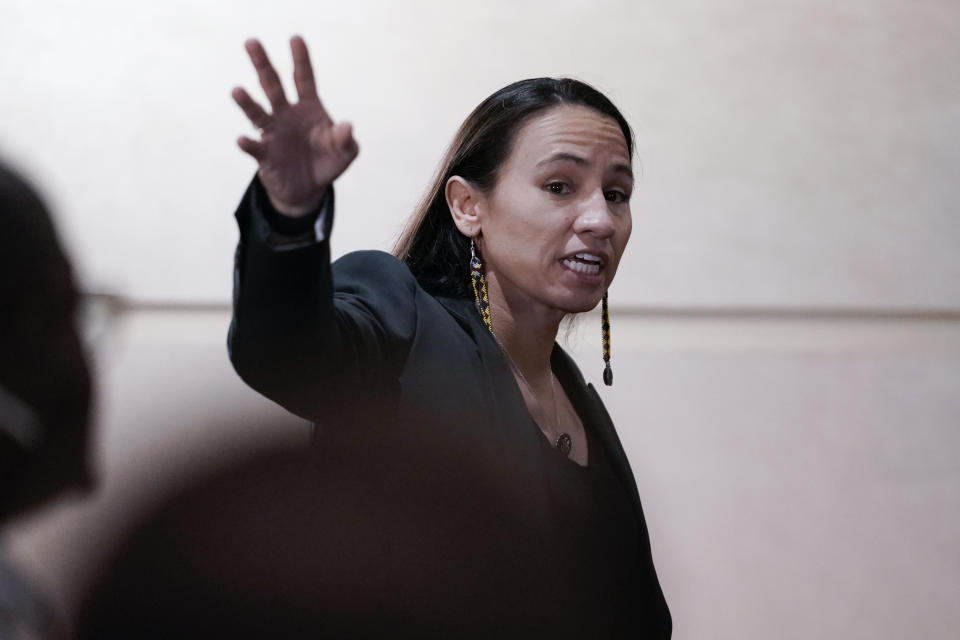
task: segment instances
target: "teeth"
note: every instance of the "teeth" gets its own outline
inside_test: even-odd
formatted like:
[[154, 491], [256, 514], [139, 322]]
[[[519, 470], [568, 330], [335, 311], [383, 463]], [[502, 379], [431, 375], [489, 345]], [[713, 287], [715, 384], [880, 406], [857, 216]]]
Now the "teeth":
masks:
[[[599, 264], [587, 264], [568, 258], [563, 260], [563, 264], [573, 271], [584, 274], [593, 275], [599, 274], [600, 270]], [[580, 257], [579, 253], [576, 257]]]
[[577, 253], [574, 257], [584, 260], [599, 263], [603, 262], [600, 257], [592, 254], [586, 253]]

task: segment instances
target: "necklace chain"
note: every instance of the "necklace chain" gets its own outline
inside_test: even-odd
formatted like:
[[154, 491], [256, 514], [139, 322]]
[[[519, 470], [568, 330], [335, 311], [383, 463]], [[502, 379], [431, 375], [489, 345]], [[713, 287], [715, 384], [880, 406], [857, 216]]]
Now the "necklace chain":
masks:
[[[560, 421], [560, 414], [556, 388], [555, 376], [551, 368], [549, 375], [551, 390], [554, 408], [554, 425], [557, 433], [559, 434], [553, 442], [554, 446], [565, 455], [569, 456], [572, 446], [572, 440], [569, 434], [561, 430]], [[491, 332], [496, 342], [506, 357], [512, 369], [522, 382], [538, 407], [541, 413], [543, 413], [543, 406], [526, 377], [513, 359], [509, 352], [497, 336]]]

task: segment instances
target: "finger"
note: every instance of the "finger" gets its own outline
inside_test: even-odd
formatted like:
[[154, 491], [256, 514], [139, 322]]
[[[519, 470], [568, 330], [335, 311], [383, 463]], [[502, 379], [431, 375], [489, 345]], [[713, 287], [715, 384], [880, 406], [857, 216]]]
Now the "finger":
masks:
[[257, 72], [260, 83], [269, 101], [274, 113], [288, 105], [279, 76], [270, 62], [264, 49], [259, 41], [255, 39], [248, 39], [245, 43], [246, 50]]
[[301, 36], [292, 36], [290, 43], [294, 66], [294, 79], [299, 99], [301, 100], [319, 100], [315, 82], [314, 74], [308, 50], [305, 42]]
[[235, 87], [231, 93], [232, 98], [243, 111], [252, 124], [259, 129], [264, 129], [270, 123], [270, 115], [255, 101], [254, 101], [244, 89], [240, 87]]
[[237, 143], [241, 150], [251, 156], [259, 162], [266, 155], [266, 149], [264, 145], [245, 136], [237, 138]]
[[331, 133], [334, 144], [339, 152], [345, 157], [351, 160], [356, 157], [359, 151], [359, 146], [353, 135], [352, 123], [341, 121], [333, 126]]

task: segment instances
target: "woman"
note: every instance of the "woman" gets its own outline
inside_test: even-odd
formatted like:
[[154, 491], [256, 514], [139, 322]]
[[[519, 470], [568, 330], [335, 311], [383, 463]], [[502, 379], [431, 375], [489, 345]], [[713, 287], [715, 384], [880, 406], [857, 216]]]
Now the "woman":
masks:
[[245, 44], [272, 109], [269, 113], [238, 87], [232, 96], [261, 134], [259, 141], [240, 137], [239, 147], [258, 161], [259, 171], [236, 213], [241, 232], [236, 261], [234, 312], [229, 341], [232, 362], [243, 379], [260, 392], [319, 425], [317, 506], [328, 526], [318, 549], [329, 588], [318, 590], [330, 616], [375, 602], [380, 619], [435, 635], [544, 634], [669, 638], [672, 623], [653, 568], [647, 533], [633, 476], [611, 423], [596, 393], [554, 339], [564, 316], [592, 309], [604, 298], [631, 232], [632, 138], [628, 124], [610, 101], [590, 87], [574, 80], [534, 79], [511, 84], [481, 103], [461, 127], [424, 202], [397, 244], [396, 255], [357, 251], [329, 265], [329, 240], [333, 216], [332, 184], [359, 153], [349, 123], [332, 121], [318, 98], [305, 42], [291, 39], [298, 103], [287, 103], [279, 78], [258, 41]]

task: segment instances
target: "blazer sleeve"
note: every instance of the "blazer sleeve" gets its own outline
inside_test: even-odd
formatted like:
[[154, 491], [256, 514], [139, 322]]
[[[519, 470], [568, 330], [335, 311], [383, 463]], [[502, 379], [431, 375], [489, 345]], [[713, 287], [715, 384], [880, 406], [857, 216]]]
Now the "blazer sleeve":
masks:
[[416, 326], [418, 285], [406, 266], [392, 255], [375, 251], [354, 252], [330, 264], [330, 228], [332, 224], [332, 207], [326, 211], [326, 229], [321, 239], [283, 243], [268, 220], [275, 215], [258, 178], [253, 181], [245, 193], [236, 212], [241, 237], [235, 254], [233, 314], [228, 336], [228, 351], [235, 370], [249, 386], [296, 414], [317, 422], [328, 410], [350, 398], [375, 395], [379, 387], [393, 388], [408, 354]]

